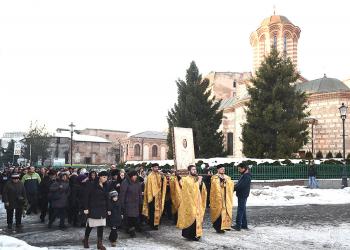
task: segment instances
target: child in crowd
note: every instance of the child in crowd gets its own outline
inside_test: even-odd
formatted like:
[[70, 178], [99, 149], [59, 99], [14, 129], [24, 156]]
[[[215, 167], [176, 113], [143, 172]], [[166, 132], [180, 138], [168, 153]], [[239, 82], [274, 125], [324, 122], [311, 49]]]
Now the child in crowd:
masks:
[[109, 237], [109, 241], [111, 242], [111, 246], [114, 247], [116, 246], [116, 242], [118, 237], [117, 230], [118, 227], [120, 227], [122, 222], [121, 207], [120, 203], [118, 199], [118, 192], [114, 190], [108, 193], [111, 201], [111, 214], [108, 219], [108, 224], [111, 228], [111, 231]]

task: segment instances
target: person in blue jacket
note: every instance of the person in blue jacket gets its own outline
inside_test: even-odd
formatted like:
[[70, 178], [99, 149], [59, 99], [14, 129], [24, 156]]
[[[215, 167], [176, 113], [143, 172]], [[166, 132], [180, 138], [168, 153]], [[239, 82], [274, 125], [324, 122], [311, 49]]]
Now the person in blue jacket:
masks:
[[238, 181], [235, 185], [234, 190], [238, 199], [238, 204], [236, 220], [236, 225], [231, 227], [237, 231], [239, 231], [242, 229], [248, 229], [248, 226], [246, 212], [246, 204], [250, 191], [251, 178], [252, 178], [251, 174], [249, 171], [249, 166], [244, 163], [240, 163], [238, 166], [238, 171], [239, 171], [241, 175]]

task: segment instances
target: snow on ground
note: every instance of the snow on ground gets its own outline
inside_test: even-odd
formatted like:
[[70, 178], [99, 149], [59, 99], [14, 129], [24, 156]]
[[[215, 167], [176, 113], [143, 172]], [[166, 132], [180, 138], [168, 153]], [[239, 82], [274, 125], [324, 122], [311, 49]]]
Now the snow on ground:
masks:
[[[236, 165], [243, 161], [245, 161], [249, 160], [257, 162], [257, 164], [260, 164], [265, 162], [272, 163], [276, 161], [282, 162], [286, 159], [265, 159], [245, 158], [231, 158], [227, 157], [223, 158], [217, 157], [216, 158], [202, 159], [195, 159], [195, 162], [201, 161], [205, 163], [207, 163], [211, 166], [215, 166], [221, 164], [230, 163], [234, 162]], [[161, 166], [166, 165], [164, 164], [174, 165], [174, 161], [172, 160], [155, 160], [151, 161], [129, 161], [125, 162], [128, 164], [153, 163], [157, 163]], [[290, 159], [290, 160], [293, 164], [297, 164], [303, 160], [301, 159]], [[324, 161], [330, 159], [323, 159], [319, 160], [315, 159], [315, 164], [319, 164]], [[342, 159], [338, 158], [334, 158], [332, 159], [341, 161]]]
[[247, 206], [291, 206], [295, 205], [318, 204], [345, 204], [350, 203], [350, 187], [342, 189], [312, 189], [306, 188], [302, 186], [281, 186], [279, 187], [265, 187], [261, 189], [251, 189], [250, 195], [247, 202]]
[[45, 249], [47, 250], [47, 248], [43, 248], [35, 247], [29, 245], [25, 242], [16, 238], [4, 235], [0, 235], [0, 249], [3, 250], [15, 250], [13, 249], [20, 250], [45, 250]]
[[[107, 249], [172, 249], [299, 249], [346, 249], [350, 249], [350, 224], [342, 224], [338, 226], [325, 225], [323, 226], [299, 226], [295, 227], [279, 226], [260, 226], [252, 228], [249, 231], [243, 230], [239, 232], [231, 231], [224, 234], [217, 234], [212, 228], [204, 231], [203, 236], [199, 242], [194, 242], [183, 239], [180, 235], [180, 230], [170, 227], [163, 226], [160, 232], [152, 232], [151, 238], [139, 237], [131, 239], [124, 239], [117, 242], [117, 248], [109, 247], [109, 244], [105, 242]], [[80, 246], [61, 246], [59, 247], [49, 247], [50, 250], [84, 249]], [[95, 242], [91, 242], [90, 247], [95, 248]]]
[[[107, 230], [105, 231], [104, 242], [108, 249], [284, 249], [288, 248], [299, 249], [320, 249], [324, 248], [333, 249], [350, 249], [350, 223], [337, 224], [332, 221], [321, 222], [322, 221], [311, 224], [307, 222], [290, 226], [282, 224], [259, 224], [251, 225], [251, 230], [247, 231], [243, 230], [239, 232], [231, 231], [221, 235], [216, 234], [209, 221], [208, 221], [203, 232], [203, 238], [198, 242], [193, 242], [185, 240], [181, 236], [181, 231], [177, 229], [172, 225], [162, 225], [160, 231], [151, 231], [145, 234], [138, 235], [136, 239], [125, 238], [125, 234], [121, 233], [121, 237], [118, 241], [117, 248], [108, 247]], [[350, 204], [350, 188], [340, 189], [310, 189], [300, 186], [283, 186], [279, 187], [265, 187], [258, 189], [251, 189], [251, 193], [248, 199], [248, 207], [261, 206], [288, 206], [312, 204]], [[84, 249], [80, 245], [80, 240], [83, 236], [84, 230], [80, 229], [70, 228], [64, 232], [52, 230], [48, 232], [45, 224], [33, 224], [35, 227], [29, 231], [21, 234], [20, 238], [31, 237], [35, 237], [35, 241], [28, 241], [33, 245], [50, 246], [49, 250], [68, 249]], [[14, 249], [19, 250], [46, 249], [48, 248], [36, 248], [29, 245], [23, 241], [7, 236], [0, 229], [0, 250], [10, 250]], [[0, 201], [0, 219], [4, 228], [6, 225], [6, 212], [2, 203]], [[25, 226], [32, 223], [39, 219], [35, 216], [29, 216], [24, 219]], [[96, 248], [96, 239], [91, 239], [90, 246], [93, 250]], [[237, 201], [233, 202], [236, 206]], [[96, 234], [95, 230], [92, 234]]]

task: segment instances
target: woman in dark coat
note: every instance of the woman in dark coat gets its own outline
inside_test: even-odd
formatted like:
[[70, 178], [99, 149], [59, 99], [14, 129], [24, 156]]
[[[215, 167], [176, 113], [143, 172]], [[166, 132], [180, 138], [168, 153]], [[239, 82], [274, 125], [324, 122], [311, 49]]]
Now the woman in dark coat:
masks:
[[131, 237], [135, 237], [136, 233], [135, 234], [136, 227], [139, 227], [138, 222], [138, 218], [140, 214], [140, 210], [139, 208], [142, 203], [142, 195], [141, 186], [137, 179], [137, 171], [130, 171], [127, 178], [122, 182], [120, 196], [120, 200], [123, 212], [126, 218], [127, 222], [128, 232], [131, 236]]
[[49, 188], [49, 192], [48, 197], [50, 201], [51, 207], [53, 210], [52, 218], [51, 216], [49, 219], [48, 227], [51, 228], [53, 223], [57, 216], [58, 218], [59, 216], [60, 220], [59, 226], [61, 230], [66, 228], [64, 224], [64, 222], [66, 214], [66, 210], [68, 206], [68, 198], [70, 193], [70, 189], [68, 179], [68, 173], [64, 172], [60, 174], [59, 179], [51, 184]]
[[106, 220], [107, 214], [110, 214], [108, 193], [106, 183], [109, 174], [105, 171], [103, 171], [98, 174], [98, 180], [95, 182], [90, 182], [87, 188], [84, 201], [84, 214], [87, 214], [88, 220], [86, 225], [85, 236], [83, 242], [84, 248], [89, 248], [88, 239], [90, 234], [93, 227], [97, 227], [97, 249], [105, 250], [106, 248], [102, 245], [103, 229], [106, 224]]

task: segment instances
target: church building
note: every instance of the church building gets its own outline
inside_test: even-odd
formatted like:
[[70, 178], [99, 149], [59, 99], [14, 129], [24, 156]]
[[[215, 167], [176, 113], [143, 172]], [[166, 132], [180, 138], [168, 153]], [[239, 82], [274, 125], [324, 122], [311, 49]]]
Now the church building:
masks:
[[[259, 67], [265, 56], [269, 54], [272, 47], [276, 48], [280, 53], [289, 57], [298, 71], [298, 45], [301, 29], [293, 24], [288, 18], [278, 15], [272, 15], [262, 21], [258, 29], [250, 34], [250, 42], [253, 52], [253, 63], [252, 72], [211, 72], [206, 76], [210, 81], [209, 87], [217, 100], [222, 100], [220, 108], [223, 112], [223, 120], [221, 126], [224, 136], [225, 149], [227, 150], [229, 157], [243, 157], [242, 149], [243, 145], [241, 140], [242, 126], [246, 121], [245, 106], [250, 98], [246, 88], [251, 84], [250, 80], [254, 73]], [[307, 93], [307, 97], [308, 111], [310, 111], [309, 124], [310, 134], [309, 143], [297, 152], [302, 157], [308, 150], [313, 153], [314, 157], [318, 151], [322, 152], [324, 157], [329, 151], [334, 155], [343, 150], [342, 121], [340, 117], [339, 108], [343, 102], [347, 107], [350, 102], [350, 88], [343, 82], [335, 78], [330, 78], [320, 72], [321, 78], [309, 81], [305, 78], [301, 76], [296, 83], [296, 89]], [[345, 135], [350, 135], [349, 119], [345, 119]], [[347, 147], [346, 154], [350, 153], [350, 136], [346, 136], [346, 143]]]

